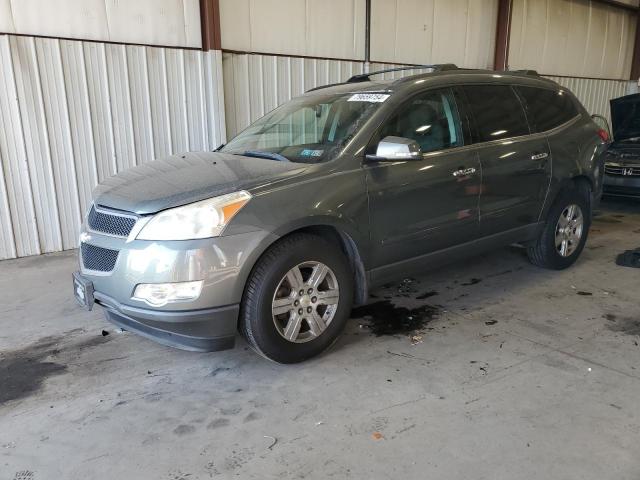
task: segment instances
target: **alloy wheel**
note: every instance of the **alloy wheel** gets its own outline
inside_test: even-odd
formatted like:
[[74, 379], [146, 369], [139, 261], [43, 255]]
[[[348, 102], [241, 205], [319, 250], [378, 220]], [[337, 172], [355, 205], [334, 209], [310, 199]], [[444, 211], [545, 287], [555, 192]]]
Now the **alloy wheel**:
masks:
[[575, 204], [571, 204], [562, 211], [557, 223], [555, 233], [555, 244], [557, 252], [563, 257], [568, 257], [575, 251], [579, 244], [583, 234], [584, 224], [584, 218], [581, 208]]
[[325, 264], [315, 261], [308, 261], [297, 265], [288, 271], [280, 281], [275, 291], [272, 303], [272, 317], [277, 330], [282, 337], [293, 343], [302, 343], [310, 341], [321, 335], [333, 320], [339, 303], [339, 286], [334, 272]]

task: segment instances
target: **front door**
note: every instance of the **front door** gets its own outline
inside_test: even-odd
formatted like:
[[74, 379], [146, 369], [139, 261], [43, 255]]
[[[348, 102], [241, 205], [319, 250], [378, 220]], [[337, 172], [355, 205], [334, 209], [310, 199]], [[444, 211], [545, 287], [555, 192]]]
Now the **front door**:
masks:
[[424, 91], [405, 102], [380, 128], [369, 147], [374, 149], [380, 139], [391, 136], [413, 139], [419, 144], [423, 153], [421, 159], [395, 162], [366, 162], [365, 168], [369, 199], [373, 268], [386, 266], [475, 239], [478, 233], [478, 201], [481, 175], [480, 164], [476, 154], [470, 147], [465, 147], [465, 128], [458, 113], [456, 95], [449, 89]]
[[473, 119], [474, 137], [483, 172], [482, 189], [480, 197], [480, 230], [482, 237], [503, 232], [537, 222], [549, 185], [551, 169], [551, 161], [548, 143], [544, 134], [531, 134], [522, 103], [510, 85], [471, 85], [463, 87]]

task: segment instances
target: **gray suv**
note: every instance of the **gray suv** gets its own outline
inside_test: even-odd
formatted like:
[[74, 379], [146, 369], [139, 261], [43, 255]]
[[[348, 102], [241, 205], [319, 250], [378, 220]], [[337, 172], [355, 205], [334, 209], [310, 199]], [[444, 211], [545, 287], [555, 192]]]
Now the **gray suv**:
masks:
[[603, 171], [600, 155], [605, 143], [597, 126], [571, 92], [531, 71], [503, 73], [462, 69], [442, 64], [425, 73], [391, 81], [371, 81], [373, 73], [354, 76], [345, 83], [314, 89], [265, 115], [216, 152], [187, 153], [144, 164], [114, 176], [97, 187], [80, 237], [79, 270], [73, 277], [76, 299], [87, 308], [99, 303], [112, 323], [160, 342], [188, 350], [211, 351], [233, 347], [238, 328], [257, 353], [280, 363], [300, 362], [320, 353], [335, 341], [350, 316], [352, 306], [366, 302], [369, 288], [454, 260], [516, 242], [525, 245], [534, 265], [563, 270], [575, 261], [585, 245], [593, 207], [601, 195]]

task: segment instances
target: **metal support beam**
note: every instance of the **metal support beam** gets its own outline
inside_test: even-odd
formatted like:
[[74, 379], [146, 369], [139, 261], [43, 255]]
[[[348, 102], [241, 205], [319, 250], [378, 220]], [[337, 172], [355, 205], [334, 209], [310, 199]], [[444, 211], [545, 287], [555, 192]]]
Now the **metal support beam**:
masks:
[[365, 7], [365, 57], [364, 62], [369, 63], [370, 59], [371, 31], [371, 0], [366, 0]]
[[219, 0], [200, 0], [201, 33], [202, 41], [202, 50], [221, 50], [220, 11], [219, 4]]
[[632, 62], [631, 70], [630, 79], [640, 82], [640, 12], [636, 16], [636, 33], [634, 43]]
[[510, 39], [511, 21], [513, 0], [499, 0], [497, 22], [496, 39], [494, 59], [494, 69], [497, 70], [503, 71], [508, 69], [509, 43]]

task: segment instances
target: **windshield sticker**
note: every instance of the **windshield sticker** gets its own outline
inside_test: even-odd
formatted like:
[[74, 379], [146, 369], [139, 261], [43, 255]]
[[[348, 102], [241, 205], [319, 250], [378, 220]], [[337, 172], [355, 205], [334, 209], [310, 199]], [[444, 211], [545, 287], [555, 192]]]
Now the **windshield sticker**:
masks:
[[307, 157], [321, 157], [324, 151], [325, 150], [319, 150], [305, 149], [301, 151], [300, 156]]
[[357, 93], [353, 95], [347, 100], [350, 102], [354, 101], [363, 102], [381, 103], [387, 100], [391, 95], [387, 94], [361, 93]]

